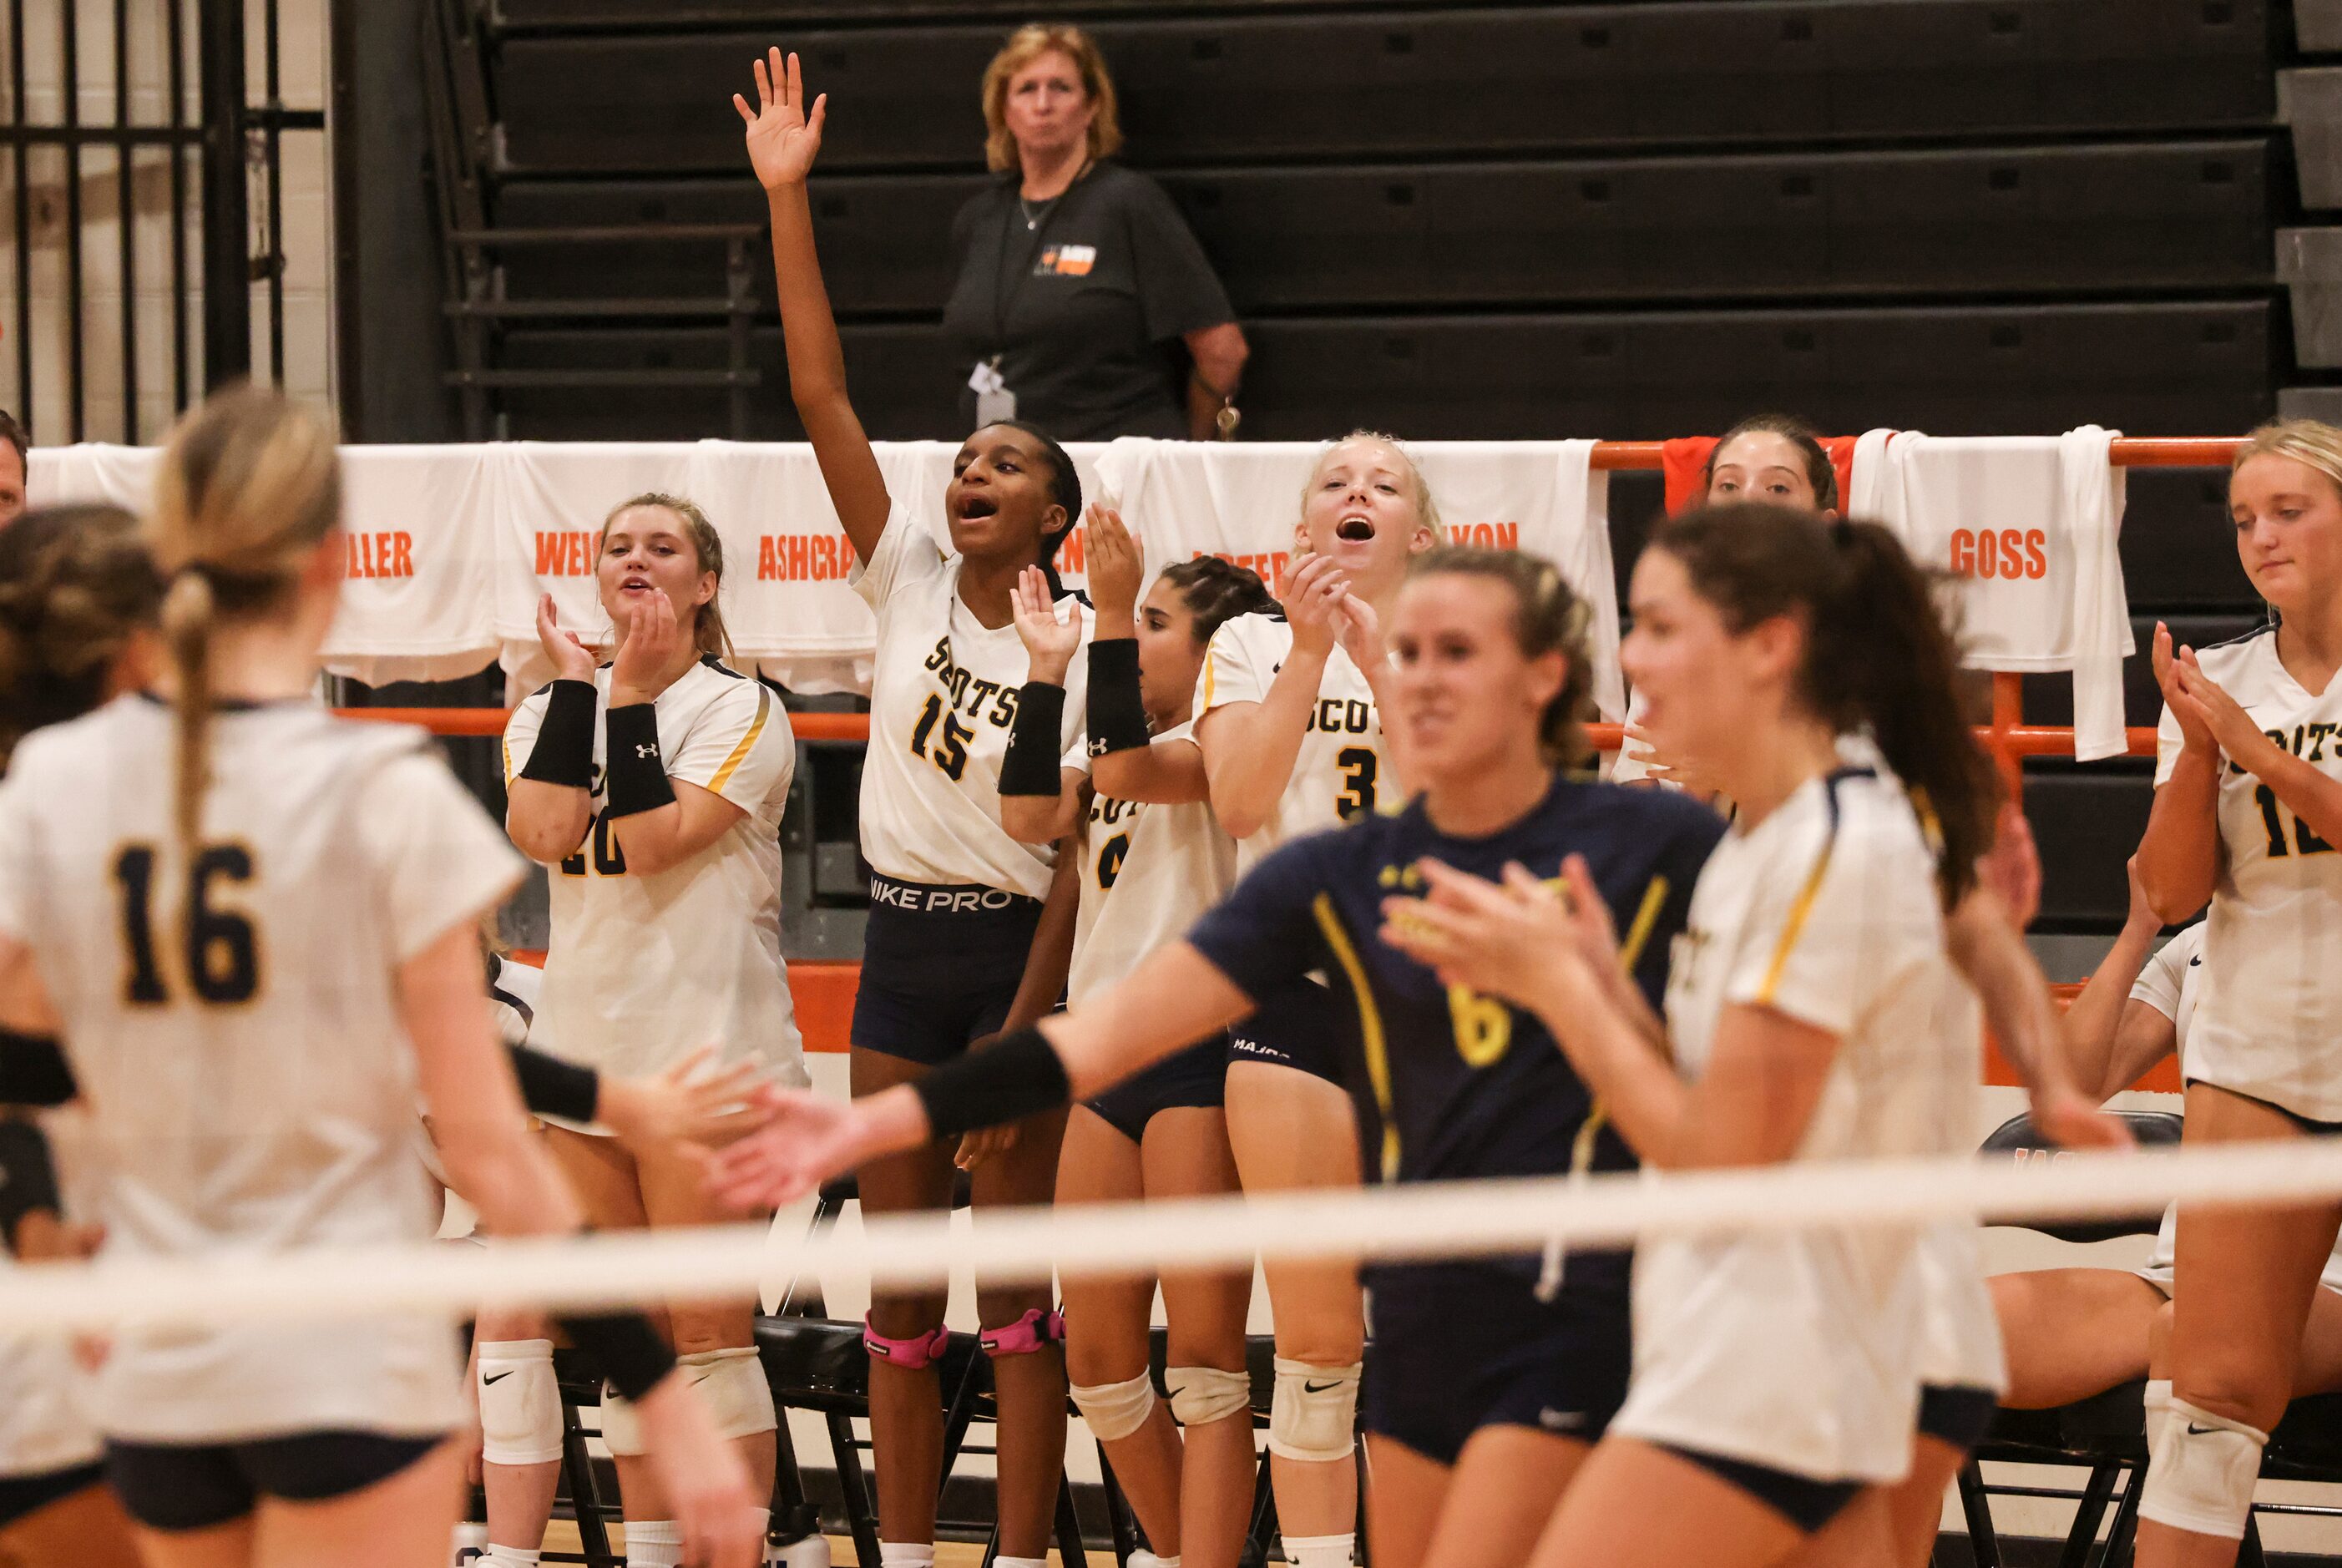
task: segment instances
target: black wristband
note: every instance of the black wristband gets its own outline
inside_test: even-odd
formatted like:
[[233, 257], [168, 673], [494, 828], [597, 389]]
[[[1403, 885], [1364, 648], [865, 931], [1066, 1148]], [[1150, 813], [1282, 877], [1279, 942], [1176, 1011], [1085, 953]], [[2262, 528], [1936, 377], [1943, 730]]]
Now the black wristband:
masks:
[[45, 1211], [55, 1216], [63, 1213], [54, 1165], [46, 1138], [31, 1120], [0, 1119], [0, 1239], [14, 1253], [19, 1223], [30, 1213]]
[[1062, 724], [1066, 694], [1064, 685], [1028, 680], [1019, 692], [1016, 721], [1001, 769], [998, 792], [1002, 796], [1056, 796], [1061, 793]]
[[990, 1045], [968, 1052], [928, 1073], [912, 1085], [925, 1108], [933, 1137], [943, 1138], [1016, 1121], [1069, 1103], [1071, 1084], [1054, 1048], [1036, 1028], [1026, 1027], [1001, 1036]]
[[655, 705], [647, 702], [609, 708], [606, 721], [605, 818], [608, 820], [654, 810], [674, 802], [676, 797], [667, 776], [658, 738]]
[[555, 1319], [573, 1344], [596, 1359], [610, 1383], [625, 1397], [638, 1401], [676, 1368], [676, 1356], [645, 1314], [632, 1310], [611, 1313], [560, 1315]]
[[1086, 710], [1088, 755], [1093, 757], [1145, 747], [1152, 743], [1141, 687], [1137, 645], [1135, 638], [1100, 639], [1091, 642]]
[[64, 1105], [78, 1096], [78, 1084], [56, 1037], [26, 1034], [0, 1028], [0, 1103], [45, 1107]]
[[592, 788], [592, 747], [597, 694], [593, 682], [561, 678], [549, 686], [547, 704], [535, 745], [517, 776], [564, 787]]
[[601, 1078], [595, 1069], [573, 1064], [523, 1044], [507, 1046], [525, 1107], [535, 1114], [557, 1116], [583, 1124], [596, 1120]]

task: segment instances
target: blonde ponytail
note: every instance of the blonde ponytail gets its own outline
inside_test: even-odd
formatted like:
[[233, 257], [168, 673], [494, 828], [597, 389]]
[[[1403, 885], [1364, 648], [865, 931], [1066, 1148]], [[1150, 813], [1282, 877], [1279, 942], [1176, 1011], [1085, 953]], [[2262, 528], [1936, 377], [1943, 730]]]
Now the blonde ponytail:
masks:
[[156, 566], [168, 582], [159, 618], [176, 686], [175, 819], [189, 843], [197, 836], [207, 783], [210, 716], [215, 704], [211, 664], [213, 636], [221, 624], [284, 612], [305, 564], [340, 521], [340, 472], [334, 432], [323, 416], [272, 390], [243, 385], [219, 393], [180, 422], [165, 452], [148, 534]]
[[175, 821], [183, 843], [192, 844], [199, 839], [204, 796], [209, 782], [208, 734], [213, 700], [210, 674], [210, 644], [215, 613], [215, 598], [207, 581], [197, 571], [182, 572], [166, 591], [161, 611], [161, 628], [172, 664], [176, 688], [174, 705], [176, 753], [175, 766]]

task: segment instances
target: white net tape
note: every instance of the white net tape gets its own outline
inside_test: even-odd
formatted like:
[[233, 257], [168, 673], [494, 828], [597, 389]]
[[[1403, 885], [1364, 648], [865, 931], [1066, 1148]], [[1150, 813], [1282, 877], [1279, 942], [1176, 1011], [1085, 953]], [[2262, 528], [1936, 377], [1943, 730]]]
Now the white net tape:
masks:
[[654, 1300], [751, 1296], [768, 1280], [859, 1273], [877, 1286], [937, 1286], [956, 1268], [976, 1267], [988, 1283], [1215, 1265], [1248, 1267], [1254, 1257], [1423, 1259], [1621, 1245], [1656, 1236], [1972, 1219], [1994, 1223], [2156, 1214], [2167, 1203], [2315, 1203], [2342, 1199], [2342, 1140], [2302, 1141], [2013, 1160], [1968, 1157], [1857, 1164], [1821, 1163], [1663, 1176], [1646, 1174], [1434, 1183], [1374, 1190], [994, 1211], [976, 1227], [945, 1227], [933, 1215], [872, 1218], [857, 1232], [830, 1229], [808, 1237], [758, 1224], [508, 1242], [488, 1249], [439, 1243], [25, 1266], [0, 1273], [0, 1335], [122, 1325], [194, 1325], [425, 1311], [461, 1313], [484, 1305], [603, 1309]]

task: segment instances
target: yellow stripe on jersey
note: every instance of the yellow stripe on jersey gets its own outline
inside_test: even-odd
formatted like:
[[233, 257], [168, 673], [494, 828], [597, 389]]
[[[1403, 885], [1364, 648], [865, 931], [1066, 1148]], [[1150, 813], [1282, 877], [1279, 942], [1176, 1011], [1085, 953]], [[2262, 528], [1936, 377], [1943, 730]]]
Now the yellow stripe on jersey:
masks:
[[1665, 874], [1655, 874], [1648, 883], [1636, 914], [1621, 946], [1619, 957], [1623, 967], [1630, 972], [1636, 967], [1665, 904], [1671, 887]]
[[1200, 718], [1210, 711], [1216, 684], [1216, 662], [1211, 653], [1207, 650], [1203, 670], [1203, 699], [1197, 709], [1196, 717]]
[[1790, 908], [1781, 935], [1755, 999], [1759, 1004], [1769, 1004], [1828, 870], [1835, 844], [1835, 825]]
[[707, 786], [711, 793], [719, 793], [751, 751], [767, 721], [771, 698], [770, 690], [760, 684], [758, 687], [758, 710], [747, 731], [716, 771]]
[[[1652, 876], [1619, 954], [1621, 967], [1630, 974], [1636, 966], [1667, 899], [1670, 884], [1664, 875]], [[1574, 1142], [1569, 1174], [1578, 1175], [1587, 1173], [1596, 1151], [1599, 1133], [1609, 1120], [1606, 1104], [1596, 1097]]]
[[504, 769], [505, 782], [508, 790], [514, 780], [514, 773], [508, 736], [500, 736], [500, 745]]
[[1384, 1182], [1396, 1181], [1398, 1173], [1400, 1144], [1396, 1126], [1386, 1044], [1382, 1021], [1365, 969], [1328, 894], [1320, 892], [1313, 901], [1313, 914], [1350, 984], [1355, 995], [1368, 1075], [1384, 1126], [1379, 1164]]

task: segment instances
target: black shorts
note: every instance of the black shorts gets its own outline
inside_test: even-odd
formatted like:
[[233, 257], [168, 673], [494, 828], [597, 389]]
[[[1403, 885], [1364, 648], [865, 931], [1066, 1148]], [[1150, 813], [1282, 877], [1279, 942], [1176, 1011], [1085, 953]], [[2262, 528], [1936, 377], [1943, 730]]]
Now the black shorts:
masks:
[[325, 1430], [242, 1443], [216, 1444], [161, 1444], [108, 1441], [105, 1471], [125, 1509], [135, 1523], [158, 1531], [191, 1531], [222, 1524], [248, 1515], [262, 1497], [294, 1503], [317, 1503], [346, 1495], [398, 1474], [440, 1444], [445, 1437], [407, 1437], [350, 1430]]
[[1017, 993], [1043, 904], [1036, 899], [994, 888], [928, 886], [873, 875], [865, 950], [849, 1036], [851, 1045], [933, 1066], [955, 1059], [975, 1042], [1001, 1029]]
[[1363, 1426], [1441, 1463], [1452, 1464], [1475, 1432], [1490, 1425], [1518, 1425], [1591, 1443], [1599, 1438], [1624, 1400], [1632, 1367], [1626, 1257], [1612, 1253], [1572, 1257], [1556, 1299], [1539, 1303], [1528, 1269], [1478, 1262], [1375, 1266], [1366, 1271], [1372, 1328], [1361, 1389]]
[[1086, 1103], [1089, 1109], [1134, 1143], [1142, 1142], [1146, 1124], [1159, 1112], [1175, 1108], [1217, 1107], [1223, 1105], [1227, 1047], [1225, 1038], [1217, 1035], [1156, 1063]]
[[1922, 1386], [1917, 1427], [1918, 1432], [1967, 1453], [1974, 1450], [1988, 1430], [1998, 1407], [1997, 1396], [1993, 1390], [1971, 1385], [1927, 1385]]
[[1256, 1062], [1295, 1068], [1340, 1085], [1345, 1084], [1341, 1006], [1346, 1005], [1327, 987], [1305, 979], [1257, 1000], [1254, 1013], [1230, 1028], [1226, 1054], [1227, 1063]]
[[105, 1481], [104, 1464], [92, 1463], [32, 1474], [0, 1476], [0, 1529], [50, 1505]]
[[[2269, 1099], [2221, 1084], [2207, 1084], [2225, 1093], [2266, 1107], [2285, 1117], [2308, 1136], [2325, 1136], [2342, 1134], [2342, 1122], [2313, 1120]], [[2183, 1077], [2183, 1088], [2191, 1087], [2201, 1080]]]
[[1801, 1532], [1809, 1535], [1820, 1531], [1866, 1489], [1862, 1482], [1817, 1480], [1767, 1466], [1670, 1444], [1658, 1445], [1712, 1473], [1784, 1516]]

